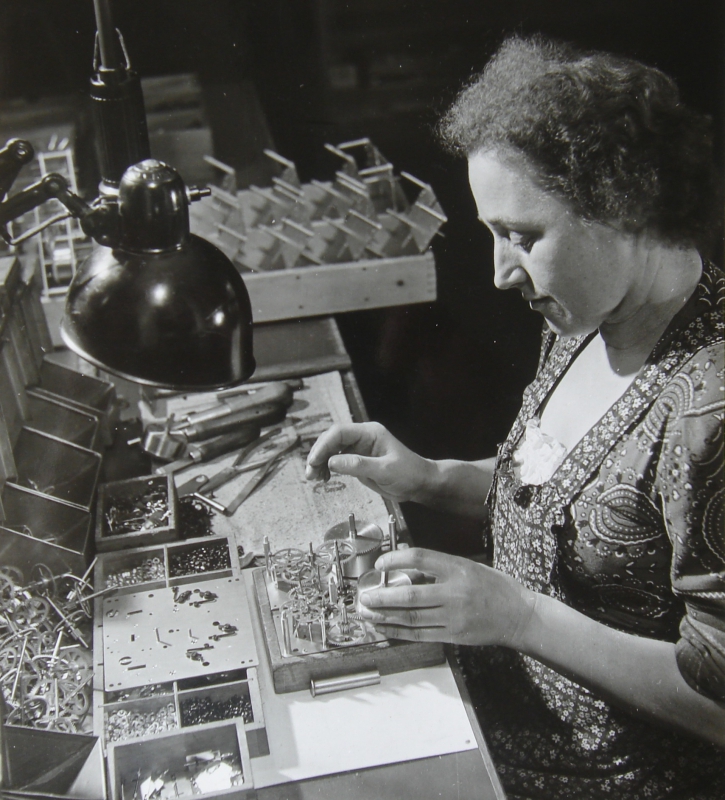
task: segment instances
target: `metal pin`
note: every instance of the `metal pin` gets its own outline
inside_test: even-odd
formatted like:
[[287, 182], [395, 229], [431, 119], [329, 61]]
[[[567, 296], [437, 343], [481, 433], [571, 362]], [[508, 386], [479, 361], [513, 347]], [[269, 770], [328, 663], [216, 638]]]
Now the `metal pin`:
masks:
[[28, 634], [24, 638], [22, 647], [15, 678], [14, 680], [10, 698], [11, 702], [14, 701], [21, 672], [21, 668], [24, 662], [28, 641]]
[[285, 656], [290, 656], [292, 653], [292, 647], [290, 627], [291, 614], [288, 609], [283, 609], [280, 618], [283, 636], [283, 647]]
[[390, 514], [388, 521], [388, 527], [390, 546], [390, 550], [394, 551], [398, 549], [398, 538], [397, 525], [394, 514]]
[[348, 518], [349, 528], [349, 538], [356, 539], [358, 534], [357, 533], [355, 518], [354, 513], [350, 513]]
[[331, 572], [328, 577], [328, 591], [331, 604], [336, 605], [338, 600], [338, 583], [336, 575], [334, 572]]
[[335, 573], [338, 586], [341, 586], [343, 581], [343, 573], [341, 564], [338, 540], [334, 540]]
[[221, 513], [226, 514], [227, 510], [226, 506], [225, 506], [214, 499], [200, 493], [194, 492], [190, 496], [194, 498], [207, 505], [213, 509]]
[[80, 632], [76, 627], [67, 617], [49, 595], [46, 599], [51, 606], [52, 606], [73, 637], [85, 647], [90, 650], [89, 644], [85, 640]]

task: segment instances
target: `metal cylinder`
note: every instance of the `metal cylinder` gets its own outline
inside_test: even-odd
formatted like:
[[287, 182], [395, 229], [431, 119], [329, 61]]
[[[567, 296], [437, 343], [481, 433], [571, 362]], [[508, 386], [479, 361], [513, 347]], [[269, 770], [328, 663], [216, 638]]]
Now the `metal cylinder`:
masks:
[[351, 514], [352, 519], [334, 526], [326, 532], [324, 538], [326, 542], [337, 540], [341, 542], [345, 542], [353, 548], [353, 555], [342, 564], [342, 571], [345, 578], [358, 578], [363, 574], [373, 568], [377, 558], [381, 555], [384, 537], [381, 528], [373, 523], [363, 522], [356, 522]]
[[310, 690], [313, 697], [344, 690], [360, 688], [379, 684], [381, 680], [380, 674], [378, 670], [369, 671], [331, 678], [317, 679], [311, 679], [310, 684]]
[[361, 576], [358, 581], [356, 596], [356, 612], [360, 614], [363, 608], [360, 598], [363, 593], [372, 589], [405, 586], [411, 585], [413, 581], [408, 573], [402, 570], [392, 570], [385, 572], [380, 572], [374, 569]]

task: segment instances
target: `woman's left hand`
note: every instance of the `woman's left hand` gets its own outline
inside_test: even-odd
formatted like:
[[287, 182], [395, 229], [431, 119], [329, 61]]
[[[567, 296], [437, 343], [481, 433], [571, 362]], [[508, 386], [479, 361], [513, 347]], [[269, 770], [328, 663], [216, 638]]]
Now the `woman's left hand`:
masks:
[[416, 641], [437, 641], [470, 645], [497, 644], [515, 648], [531, 618], [537, 596], [511, 578], [496, 570], [465, 558], [417, 548], [390, 552], [380, 557], [375, 565], [378, 570], [417, 570], [436, 582], [367, 590], [361, 596], [362, 616], [388, 637]]

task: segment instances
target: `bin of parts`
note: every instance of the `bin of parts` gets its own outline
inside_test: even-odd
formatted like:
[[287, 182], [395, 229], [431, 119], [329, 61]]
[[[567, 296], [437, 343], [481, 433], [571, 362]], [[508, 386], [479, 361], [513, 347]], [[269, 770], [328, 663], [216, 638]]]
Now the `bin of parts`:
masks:
[[96, 516], [96, 528], [95, 539], [97, 551], [101, 553], [129, 548], [145, 547], [174, 541], [179, 538], [178, 523], [178, 496], [172, 475], [150, 475], [102, 484], [99, 489]]

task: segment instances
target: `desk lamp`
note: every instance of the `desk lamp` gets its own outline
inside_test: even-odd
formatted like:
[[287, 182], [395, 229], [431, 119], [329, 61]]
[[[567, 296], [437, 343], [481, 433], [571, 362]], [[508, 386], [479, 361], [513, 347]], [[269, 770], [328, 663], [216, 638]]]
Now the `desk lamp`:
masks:
[[[11, 140], [0, 152], [0, 234], [11, 244], [18, 244], [51, 224], [69, 216], [78, 218], [84, 232], [99, 244], [79, 268], [69, 288], [61, 331], [62, 339], [71, 350], [102, 369], [144, 385], [181, 390], [211, 390], [240, 384], [254, 372], [251, 303], [242, 279], [230, 260], [216, 246], [190, 233], [188, 204], [210, 193], [208, 189], [189, 189], [174, 168], [150, 158], [141, 82], [130, 66], [122, 38], [112, 25], [108, 0], [94, 0], [97, 28], [91, 93], [102, 178], [97, 199], [90, 204], [71, 192], [63, 176], [52, 173], [9, 198], [3, 199], [23, 165], [34, 158], [31, 144], [22, 140]], [[6, 232], [5, 224], [54, 197], [68, 210], [13, 240]]]

